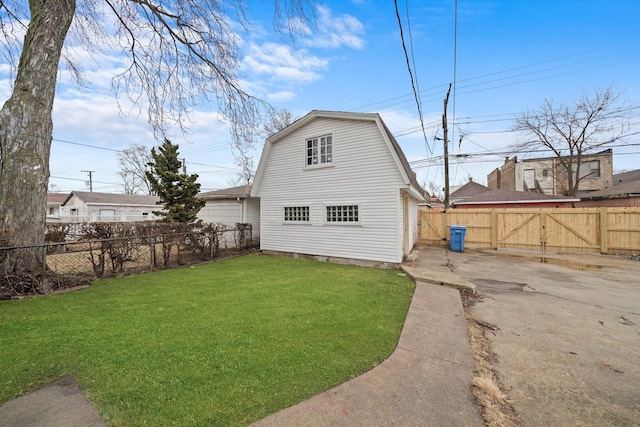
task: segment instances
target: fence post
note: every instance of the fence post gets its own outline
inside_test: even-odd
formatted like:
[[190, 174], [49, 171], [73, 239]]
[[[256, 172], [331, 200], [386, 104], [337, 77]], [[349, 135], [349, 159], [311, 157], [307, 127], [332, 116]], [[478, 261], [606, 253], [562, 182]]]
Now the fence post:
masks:
[[608, 217], [606, 208], [600, 208], [599, 216], [600, 244], [600, 250], [601, 254], [608, 254]]
[[497, 210], [492, 208], [491, 213], [491, 228], [490, 232], [491, 238], [491, 248], [494, 250], [498, 250], [497, 246], [498, 224], [498, 219]]
[[153, 272], [155, 264], [156, 243], [156, 239], [155, 235], [151, 237], [150, 244], [150, 272]]
[[215, 231], [213, 230], [210, 231], [209, 240], [209, 256], [210, 256], [209, 260], [213, 260], [214, 258], [214, 245]]
[[442, 235], [444, 236], [443, 240], [446, 242], [445, 245], [448, 245], [448, 239], [449, 241], [448, 235], [449, 235], [447, 227], [447, 211], [445, 210], [443, 211], [442, 212]]
[[540, 214], [539, 220], [540, 238], [540, 242], [542, 250], [542, 253], [546, 253], [546, 244], [547, 240], [546, 223], [547, 219], [546, 218], [546, 213], [541, 209], [539, 209], [539, 216]]
[[42, 250], [41, 256], [43, 261], [42, 268], [42, 274], [41, 279], [43, 283], [46, 279], [47, 275], [47, 250], [48, 246], [46, 244], [41, 247], [41, 252]]

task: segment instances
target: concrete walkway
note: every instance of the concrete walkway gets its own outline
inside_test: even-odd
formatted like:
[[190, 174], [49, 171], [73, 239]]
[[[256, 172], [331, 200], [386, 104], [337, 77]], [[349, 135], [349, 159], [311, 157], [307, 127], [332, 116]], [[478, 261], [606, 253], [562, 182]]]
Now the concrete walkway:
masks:
[[0, 407], [0, 427], [101, 427], [106, 425], [95, 409], [88, 400], [83, 391], [73, 377], [67, 376], [48, 384], [34, 391], [4, 403]]
[[[456, 289], [417, 281], [416, 288], [397, 348], [391, 356], [377, 367], [354, 379], [255, 423], [254, 427], [277, 426], [281, 427], [298, 426], [484, 426], [483, 421], [469, 389], [474, 365], [460, 295]], [[423, 271], [413, 271], [417, 275], [427, 276]], [[417, 262], [411, 269], [420, 270]]]

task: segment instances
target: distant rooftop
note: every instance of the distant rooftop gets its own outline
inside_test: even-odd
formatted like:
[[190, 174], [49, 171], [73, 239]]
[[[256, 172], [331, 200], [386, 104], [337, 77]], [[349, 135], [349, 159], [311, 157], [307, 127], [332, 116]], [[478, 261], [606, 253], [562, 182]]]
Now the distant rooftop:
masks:
[[245, 197], [249, 197], [251, 189], [251, 184], [247, 184], [245, 185], [228, 188], [200, 193], [197, 197], [206, 199], [227, 198]]

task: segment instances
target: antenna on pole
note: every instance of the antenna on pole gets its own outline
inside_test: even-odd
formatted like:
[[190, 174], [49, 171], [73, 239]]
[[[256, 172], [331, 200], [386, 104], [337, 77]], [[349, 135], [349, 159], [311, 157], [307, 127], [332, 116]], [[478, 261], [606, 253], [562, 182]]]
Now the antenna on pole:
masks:
[[89, 184], [90, 192], [92, 192], [92, 174], [96, 172], [95, 171], [89, 170], [83, 170], [80, 172], [83, 172], [88, 173], [89, 177]]

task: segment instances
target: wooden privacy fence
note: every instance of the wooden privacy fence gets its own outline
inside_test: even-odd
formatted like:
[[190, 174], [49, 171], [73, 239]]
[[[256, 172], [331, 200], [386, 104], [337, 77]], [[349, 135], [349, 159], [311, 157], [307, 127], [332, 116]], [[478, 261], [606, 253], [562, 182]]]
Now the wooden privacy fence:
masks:
[[589, 252], [607, 254], [627, 254], [640, 253], [640, 208], [569, 208], [565, 209], [545, 208], [536, 209], [473, 209], [419, 210], [419, 243], [431, 245], [449, 245], [449, 226], [454, 225], [466, 226], [465, 248], [490, 248], [495, 249], [508, 248], [543, 251], [574, 252]]

